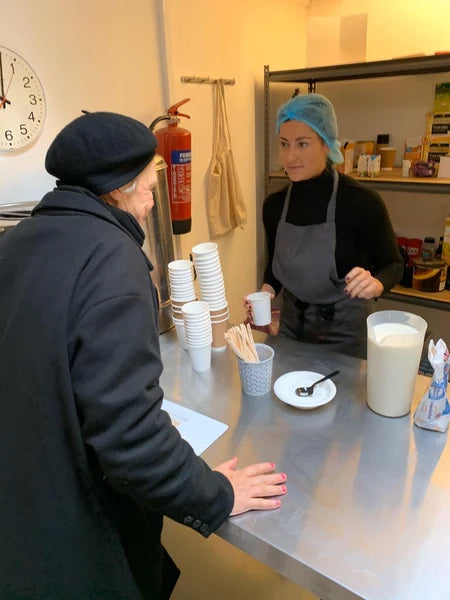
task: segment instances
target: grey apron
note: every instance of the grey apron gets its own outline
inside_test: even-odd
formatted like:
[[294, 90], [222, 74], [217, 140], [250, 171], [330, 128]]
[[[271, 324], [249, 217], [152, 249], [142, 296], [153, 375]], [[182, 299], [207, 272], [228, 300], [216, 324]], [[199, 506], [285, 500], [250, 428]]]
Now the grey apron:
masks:
[[339, 179], [337, 171], [332, 168], [333, 188], [327, 210], [326, 222], [308, 226], [297, 226], [286, 222], [292, 185], [288, 188], [279, 224], [277, 229], [272, 267], [274, 275], [284, 288], [280, 322], [280, 335], [301, 341], [329, 344], [330, 349], [364, 358], [366, 354], [366, 319], [371, 307], [371, 302], [363, 299], [352, 299], [344, 293], [345, 280], [338, 277], [335, 258], [336, 237], [335, 218], [337, 191]]

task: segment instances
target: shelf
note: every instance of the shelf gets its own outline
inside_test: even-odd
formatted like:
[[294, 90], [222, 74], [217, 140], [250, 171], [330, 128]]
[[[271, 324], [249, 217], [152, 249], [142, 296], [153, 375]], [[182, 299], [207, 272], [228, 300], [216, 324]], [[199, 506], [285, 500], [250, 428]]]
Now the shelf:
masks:
[[375, 177], [366, 177], [358, 176], [356, 170], [348, 174], [357, 180], [376, 188], [380, 189], [384, 189], [408, 191], [418, 191], [422, 192], [428, 190], [434, 193], [449, 193], [450, 178], [426, 177], [416, 177], [411, 175], [407, 177], [401, 176], [402, 168], [395, 168], [391, 171], [380, 171], [379, 175]]
[[[358, 176], [356, 169], [347, 175], [370, 186], [379, 189], [403, 191], [408, 191], [412, 192], [416, 191], [423, 192], [428, 190], [433, 193], [449, 193], [450, 178], [424, 177], [417, 177], [413, 176], [403, 177], [401, 174], [401, 168], [395, 168], [391, 171], [381, 171], [379, 176], [373, 177], [364, 177]], [[277, 172], [270, 172], [269, 179], [287, 179], [287, 175], [281, 171]]]
[[450, 290], [446, 290], [439, 292], [429, 293], [431, 292], [421, 292], [411, 288], [406, 288], [397, 284], [387, 293], [382, 297], [392, 300], [402, 301], [413, 304], [417, 304], [431, 308], [436, 308], [440, 310], [446, 310], [450, 311]]
[[450, 71], [450, 54], [428, 56], [348, 64], [309, 68], [278, 71], [268, 71], [268, 77], [271, 82], [293, 82], [298, 83], [336, 81], [382, 77], [424, 74], [428, 73]]

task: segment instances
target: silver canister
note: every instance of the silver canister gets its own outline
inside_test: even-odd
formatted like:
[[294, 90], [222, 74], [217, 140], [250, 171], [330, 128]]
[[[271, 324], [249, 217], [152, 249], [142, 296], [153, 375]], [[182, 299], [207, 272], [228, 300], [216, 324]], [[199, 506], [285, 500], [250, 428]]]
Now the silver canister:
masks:
[[167, 178], [167, 165], [162, 156], [157, 153], [155, 160], [157, 182], [153, 191], [154, 201], [154, 206], [146, 220], [144, 227], [145, 239], [143, 248], [155, 268], [151, 274], [153, 282], [157, 290], [159, 301], [159, 333], [163, 333], [173, 327], [171, 315], [171, 308], [168, 269], [168, 263], [174, 260], [173, 239]]

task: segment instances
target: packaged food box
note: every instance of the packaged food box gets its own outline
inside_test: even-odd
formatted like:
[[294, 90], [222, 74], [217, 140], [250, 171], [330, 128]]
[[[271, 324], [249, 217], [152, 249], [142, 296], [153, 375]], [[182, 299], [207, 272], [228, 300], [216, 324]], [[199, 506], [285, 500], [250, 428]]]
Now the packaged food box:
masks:
[[434, 104], [433, 111], [438, 113], [441, 112], [450, 112], [450, 82], [445, 82], [436, 84], [435, 91]]
[[450, 112], [442, 112], [438, 113], [434, 112], [427, 113], [426, 137], [430, 138], [434, 136], [450, 136]]
[[359, 158], [362, 155], [370, 155], [374, 154], [375, 145], [375, 141], [366, 140], [361, 141], [356, 141], [354, 150], [353, 161], [354, 167], [357, 167]]
[[371, 155], [368, 157], [367, 168], [367, 177], [371, 177], [379, 175], [381, 166], [381, 156], [379, 155]]
[[357, 169], [357, 175], [363, 177], [367, 176], [368, 174], [368, 164], [370, 156], [366, 154], [361, 154], [358, 158]]
[[441, 156], [445, 156], [450, 153], [450, 136], [444, 136], [442, 137], [425, 138], [425, 141], [423, 155], [423, 162], [432, 161], [439, 163]]
[[423, 138], [420, 136], [416, 136], [412, 137], [408, 137], [405, 139], [404, 160], [411, 160], [411, 167], [414, 166], [414, 163], [422, 160], [423, 146]]

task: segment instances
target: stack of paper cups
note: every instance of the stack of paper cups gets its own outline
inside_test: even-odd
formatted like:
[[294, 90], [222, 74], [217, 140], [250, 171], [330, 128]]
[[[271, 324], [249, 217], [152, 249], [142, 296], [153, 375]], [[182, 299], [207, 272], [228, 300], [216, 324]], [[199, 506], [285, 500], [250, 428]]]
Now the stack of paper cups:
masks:
[[211, 353], [212, 333], [211, 322], [208, 303], [200, 301], [193, 301], [183, 305], [182, 309], [185, 329], [185, 335], [192, 366], [195, 371], [204, 371], [209, 369], [211, 365]]
[[172, 316], [180, 346], [185, 349], [188, 348], [185, 336], [185, 330], [182, 309], [183, 305], [189, 302], [196, 300], [196, 294], [194, 280], [193, 263], [188, 260], [176, 260], [168, 264], [168, 268], [170, 292], [170, 296], [172, 308]]
[[209, 242], [196, 245], [192, 249], [192, 254], [200, 289], [200, 295], [202, 300], [208, 303], [211, 317], [213, 340], [212, 345], [213, 349], [217, 350], [226, 348], [224, 334], [228, 327], [229, 311], [225, 291], [224, 281], [217, 244], [213, 242]]

